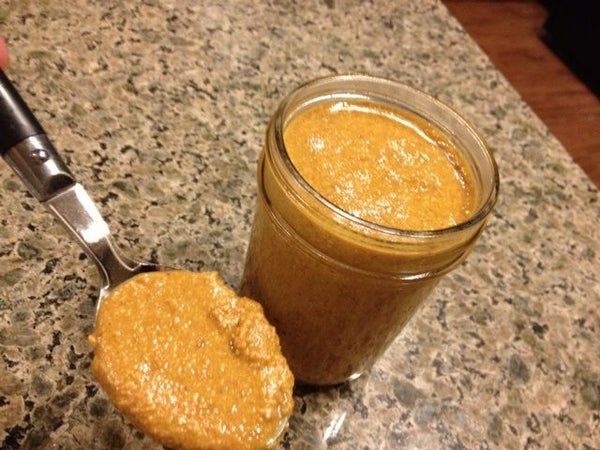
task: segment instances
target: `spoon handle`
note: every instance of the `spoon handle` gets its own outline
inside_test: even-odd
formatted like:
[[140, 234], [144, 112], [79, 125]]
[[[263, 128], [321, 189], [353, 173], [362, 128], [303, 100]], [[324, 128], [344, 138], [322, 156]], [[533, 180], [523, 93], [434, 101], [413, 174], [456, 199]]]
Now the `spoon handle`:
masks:
[[42, 202], [50, 198], [58, 192], [76, 183], [75, 179], [47, 137], [42, 127], [5, 74], [0, 70], [0, 153], [19, 176], [33, 196]]
[[46, 134], [42, 127], [5, 74], [0, 69], [0, 97], [3, 101], [0, 105], [0, 130], [3, 132], [0, 135], [0, 154], [3, 154], [15, 145], [29, 137], [44, 134]]
[[0, 154], [21, 179], [32, 195], [48, 208], [85, 252], [96, 264], [101, 275], [104, 289], [129, 277], [135, 263], [119, 254], [112, 240], [109, 228], [95, 205], [81, 184], [77, 182], [46, 135], [42, 127], [6, 75], [0, 70]]

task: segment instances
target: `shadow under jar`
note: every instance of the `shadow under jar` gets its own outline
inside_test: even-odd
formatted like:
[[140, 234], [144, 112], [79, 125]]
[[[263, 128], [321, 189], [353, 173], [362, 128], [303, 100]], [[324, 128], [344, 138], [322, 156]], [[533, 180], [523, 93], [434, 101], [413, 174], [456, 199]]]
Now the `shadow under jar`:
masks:
[[[442, 275], [453, 269], [463, 260], [481, 232], [497, 198], [499, 177], [493, 156], [471, 127], [455, 112], [437, 100], [415, 89], [384, 79], [365, 76], [345, 75], [319, 79], [301, 86], [282, 102], [272, 118], [267, 130], [265, 146], [258, 167], [258, 200], [241, 287], [242, 294], [255, 299], [264, 306], [266, 315], [279, 333], [283, 351], [298, 382], [317, 385], [329, 385], [355, 378], [369, 368], [395, 338], [435, 286]], [[360, 101], [411, 113], [438, 127], [454, 142], [473, 174], [475, 198], [473, 213], [466, 221], [447, 228], [429, 231], [415, 231], [392, 228], [367, 221], [352, 215], [327, 200], [303, 178], [288, 155], [284, 140], [284, 131], [292, 119], [314, 104], [332, 101]]]

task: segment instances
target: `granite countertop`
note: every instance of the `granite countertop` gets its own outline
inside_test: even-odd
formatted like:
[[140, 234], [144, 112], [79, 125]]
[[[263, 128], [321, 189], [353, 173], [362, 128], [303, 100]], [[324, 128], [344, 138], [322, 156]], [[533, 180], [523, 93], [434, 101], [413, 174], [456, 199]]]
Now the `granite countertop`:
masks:
[[[290, 2], [147, 0], [132, 2], [69, 1], [1, 1], [0, 33], [8, 38], [14, 62], [9, 72], [68, 163], [96, 201], [109, 222], [120, 246], [131, 256], [195, 270], [218, 269], [232, 286], [238, 285], [256, 196], [255, 169], [267, 120], [281, 98], [301, 82], [330, 73], [361, 72], [390, 77], [426, 91], [455, 107], [481, 131], [496, 155], [501, 175], [501, 194], [494, 216], [468, 261], [442, 281], [432, 297], [370, 373], [355, 383], [321, 391], [299, 390], [296, 408], [283, 449], [513, 448], [600, 449], [600, 209], [598, 190], [439, 2], [433, 1], [360, 2], [356, 1]], [[131, 449], [159, 447], [132, 426], [110, 404], [90, 375], [90, 349], [85, 338], [92, 329], [98, 280], [94, 267], [3, 163], [0, 170], [0, 448]]]

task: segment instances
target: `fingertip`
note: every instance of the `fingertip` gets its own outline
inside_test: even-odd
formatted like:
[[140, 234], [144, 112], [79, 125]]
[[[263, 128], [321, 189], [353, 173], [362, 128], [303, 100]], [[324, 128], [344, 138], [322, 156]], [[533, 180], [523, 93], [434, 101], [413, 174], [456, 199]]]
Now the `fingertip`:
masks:
[[9, 64], [9, 60], [8, 49], [5, 39], [2, 37], [0, 37], [0, 68], [3, 69], [7, 68]]

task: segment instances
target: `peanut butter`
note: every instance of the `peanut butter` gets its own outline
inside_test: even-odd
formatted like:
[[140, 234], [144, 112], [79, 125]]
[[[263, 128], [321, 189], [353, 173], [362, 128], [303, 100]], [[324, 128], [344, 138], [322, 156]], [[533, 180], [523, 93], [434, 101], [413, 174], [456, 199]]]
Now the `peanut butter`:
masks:
[[446, 134], [432, 124], [413, 114], [377, 104], [362, 102], [339, 101], [321, 103], [301, 111], [287, 126], [284, 133], [284, 140], [287, 152], [299, 173], [318, 193], [343, 210], [359, 218], [381, 225], [404, 230], [430, 230], [450, 227], [464, 221], [472, 215], [475, 201], [473, 176], [463, 156]]
[[[272, 120], [267, 135], [267, 144], [259, 165], [259, 195], [241, 291], [262, 303], [268, 318], [278, 330], [284, 354], [298, 382], [321, 385], [338, 383], [355, 377], [367, 370], [399, 333], [437, 283], [440, 274], [457, 265], [467, 253], [477, 229], [428, 238], [414, 232], [448, 229], [473, 217], [481, 200], [472, 164], [448, 133], [429, 121], [405, 109], [392, 107], [382, 102], [339, 97], [335, 100], [325, 97], [295, 108], [278, 121]], [[274, 139], [279, 132], [284, 139]]]
[[293, 408], [292, 392], [293, 377], [281, 352], [276, 332], [264, 317], [262, 307], [252, 300], [238, 297], [215, 273], [194, 273], [182, 271], [141, 274], [119, 286], [105, 299], [100, 308], [95, 332], [89, 339], [95, 353], [92, 365], [93, 373], [116, 406], [137, 426], [149, 435], [166, 446], [181, 449], [231, 450], [271, 448], [282, 433]]

